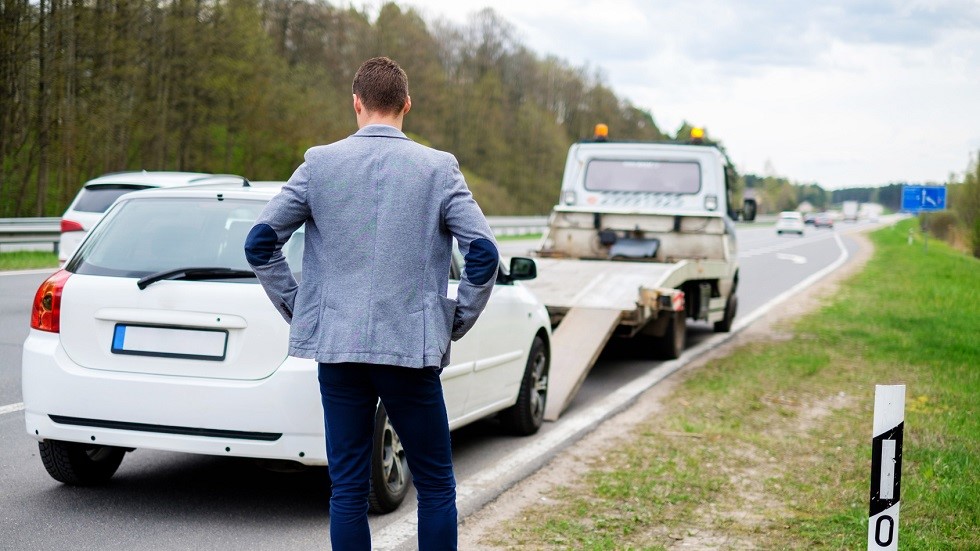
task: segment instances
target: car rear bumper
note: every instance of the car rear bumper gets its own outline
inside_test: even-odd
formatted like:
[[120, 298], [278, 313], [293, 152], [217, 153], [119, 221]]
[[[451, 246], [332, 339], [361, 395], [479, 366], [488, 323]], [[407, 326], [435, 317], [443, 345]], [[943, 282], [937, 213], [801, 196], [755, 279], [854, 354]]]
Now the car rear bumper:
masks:
[[23, 364], [23, 391], [27, 432], [35, 438], [91, 443], [129, 448], [144, 448], [203, 454], [297, 461], [309, 465], [326, 465], [322, 414], [315, 362], [289, 358], [269, 377], [254, 382], [206, 378], [176, 377], [86, 369], [72, 362], [61, 347], [59, 335], [32, 330], [24, 345]]

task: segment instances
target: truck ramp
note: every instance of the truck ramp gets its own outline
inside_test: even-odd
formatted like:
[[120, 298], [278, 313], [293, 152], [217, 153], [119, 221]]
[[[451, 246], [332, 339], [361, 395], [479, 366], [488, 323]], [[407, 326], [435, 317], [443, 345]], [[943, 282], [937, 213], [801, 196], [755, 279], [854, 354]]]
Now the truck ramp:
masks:
[[552, 337], [553, 358], [549, 372], [549, 385], [545, 416], [547, 421], [556, 421], [572, 400], [584, 381], [589, 371], [619, 322], [622, 310], [618, 308], [602, 308], [574, 307], [567, 312]]
[[651, 263], [587, 260], [536, 258], [538, 277], [523, 283], [552, 311], [580, 307], [595, 309], [614, 309], [620, 311], [632, 311], [636, 309], [640, 288], [674, 287], [683, 282], [690, 272], [697, 272], [703, 269], [699, 262], [682, 260], [675, 263]]

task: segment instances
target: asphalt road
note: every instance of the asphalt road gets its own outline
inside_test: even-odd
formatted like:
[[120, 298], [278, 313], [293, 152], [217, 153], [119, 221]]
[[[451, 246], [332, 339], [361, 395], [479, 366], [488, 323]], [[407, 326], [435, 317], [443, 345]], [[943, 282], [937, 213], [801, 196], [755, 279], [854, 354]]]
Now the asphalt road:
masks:
[[[328, 481], [325, 468], [283, 473], [249, 461], [144, 450], [129, 453], [110, 485], [102, 488], [75, 488], [64, 486], [49, 478], [39, 460], [36, 442], [25, 434], [20, 391], [21, 345], [27, 334], [31, 300], [45, 273], [33, 272], [0, 275], [0, 549], [169, 549], [214, 548], [261, 549], [324, 547], [328, 540]], [[639, 359], [625, 347], [614, 343], [608, 346], [561, 420], [547, 424], [537, 436], [518, 438], [502, 434], [493, 420], [481, 421], [453, 433], [455, 465], [461, 488], [479, 483], [486, 486], [482, 473], [499, 467], [498, 462], [515, 454], [532, 456], [536, 445], [569, 432], [565, 421], [585, 412], [624, 385], [656, 368], [657, 362]], [[739, 316], [744, 316], [836, 260], [855, 244], [846, 235], [864, 225], [839, 225], [837, 231], [808, 229], [804, 237], [777, 236], [772, 226], [740, 227], [738, 231], [741, 272]], [[396, 542], [414, 515], [411, 496], [398, 512], [371, 518], [373, 532]], [[691, 346], [714, 335], [707, 324], [691, 324], [687, 335]], [[529, 248], [529, 242], [505, 241], [502, 247], [504, 255], [518, 255]]]

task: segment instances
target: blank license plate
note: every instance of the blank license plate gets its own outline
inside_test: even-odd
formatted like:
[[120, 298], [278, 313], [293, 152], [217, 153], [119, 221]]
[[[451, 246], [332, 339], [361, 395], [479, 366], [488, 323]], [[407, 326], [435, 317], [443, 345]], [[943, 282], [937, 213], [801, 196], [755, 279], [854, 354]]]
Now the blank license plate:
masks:
[[117, 324], [114, 330], [111, 352], [118, 354], [124, 354], [163, 357], [221, 361], [226, 357], [227, 331], [220, 331], [141, 326]]

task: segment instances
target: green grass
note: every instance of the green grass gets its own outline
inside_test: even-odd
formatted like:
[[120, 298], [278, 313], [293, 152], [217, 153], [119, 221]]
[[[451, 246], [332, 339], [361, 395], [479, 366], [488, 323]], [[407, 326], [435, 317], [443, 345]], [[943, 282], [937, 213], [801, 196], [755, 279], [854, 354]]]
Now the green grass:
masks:
[[543, 234], [541, 233], [531, 233], [533, 234], [514, 235], [510, 235], [496, 236], [496, 240], [499, 241], [527, 240], [540, 239]]
[[28, 251], [12, 251], [10, 252], [0, 252], [0, 270], [20, 270], [46, 268], [56, 268], [58, 265], [58, 255], [52, 252]]
[[906, 384], [907, 392], [899, 545], [903, 549], [980, 549], [980, 332], [980, 262], [937, 243], [907, 246], [907, 222], [872, 234], [876, 252], [864, 271], [845, 283], [823, 309], [799, 319], [789, 340], [750, 343], [694, 372], [666, 402], [664, 411], [640, 425], [622, 445], [583, 466], [583, 473], [549, 495], [554, 505], [533, 505], [488, 542], [506, 548], [557, 549], [664, 549], [684, 540], [696, 547], [784, 549], [858, 549], [866, 547], [873, 397], [875, 384]]

